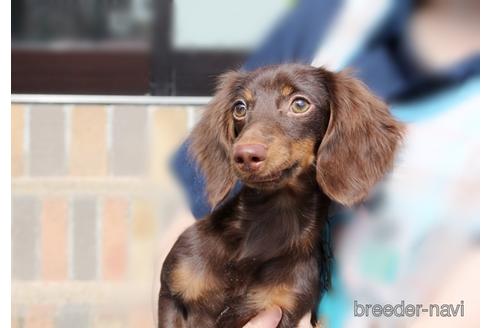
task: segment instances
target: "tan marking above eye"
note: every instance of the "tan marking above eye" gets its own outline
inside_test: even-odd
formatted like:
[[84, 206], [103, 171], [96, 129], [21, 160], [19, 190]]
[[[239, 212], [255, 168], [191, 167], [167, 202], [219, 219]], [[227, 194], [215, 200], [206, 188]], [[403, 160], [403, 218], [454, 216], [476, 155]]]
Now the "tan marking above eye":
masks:
[[206, 268], [199, 268], [191, 264], [190, 261], [185, 260], [180, 262], [171, 273], [170, 280], [170, 287], [171, 291], [182, 296], [184, 300], [193, 301], [205, 296], [208, 293], [221, 287], [220, 281]]
[[252, 102], [254, 99], [254, 95], [252, 91], [248, 89], [245, 89], [243, 93], [244, 98], [246, 101], [247, 102]]
[[283, 85], [281, 89], [281, 94], [284, 96], [288, 96], [294, 92], [294, 88], [292, 86], [288, 85]]

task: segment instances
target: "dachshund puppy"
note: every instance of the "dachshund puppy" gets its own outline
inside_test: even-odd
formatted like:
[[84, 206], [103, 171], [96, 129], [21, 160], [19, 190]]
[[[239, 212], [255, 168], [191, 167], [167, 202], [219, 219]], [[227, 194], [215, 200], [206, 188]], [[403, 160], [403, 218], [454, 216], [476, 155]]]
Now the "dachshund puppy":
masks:
[[[369, 92], [362, 83], [344, 73], [332, 73], [320, 68], [294, 64], [262, 68], [252, 72], [231, 72], [223, 75], [217, 92], [192, 133], [190, 148], [206, 179], [206, 188], [213, 212], [186, 230], [179, 238], [164, 262], [161, 274], [161, 288], [159, 296], [159, 327], [225, 327], [230, 328], [241, 327], [261, 311], [275, 305], [281, 307], [283, 314], [278, 327], [295, 327], [306, 313], [312, 313], [311, 324], [316, 325], [316, 311], [320, 297], [320, 274], [322, 231], [330, 203], [335, 202], [348, 206], [359, 203], [391, 167], [404, 129], [390, 114], [386, 105]], [[241, 181], [241, 191], [227, 198], [230, 189]]]

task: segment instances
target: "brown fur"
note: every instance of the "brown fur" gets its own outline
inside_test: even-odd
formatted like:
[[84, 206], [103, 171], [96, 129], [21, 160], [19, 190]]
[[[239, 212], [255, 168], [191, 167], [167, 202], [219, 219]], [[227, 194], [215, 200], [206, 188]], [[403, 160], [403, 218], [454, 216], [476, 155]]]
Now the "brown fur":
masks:
[[[316, 310], [320, 295], [321, 235], [330, 200], [351, 206], [365, 198], [372, 187], [391, 167], [403, 130], [402, 126], [391, 117], [386, 106], [368, 91], [362, 83], [343, 73], [331, 73], [321, 69], [300, 65], [281, 65], [260, 69], [251, 73], [231, 72], [222, 77], [217, 93], [191, 135], [191, 150], [205, 176], [210, 203], [216, 208], [208, 217], [198, 222], [182, 234], [166, 259], [161, 274], [161, 290], [159, 300], [159, 327], [240, 327], [261, 311], [274, 305], [281, 306], [283, 314], [279, 327], [295, 327], [306, 313], [312, 313], [311, 324], [317, 324]], [[236, 164], [233, 154], [238, 146], [252, 144], [265, 146], [266, 155], [258, 169], [250, 170]], [[297, 113], [290, 110], [293, 100], [300, 96], [309, 103], [308, 111]], [[233, 105], [238, 99], [247, 103], [247, 115], [239, 118], [232, 116]], [[224, 201], [229, 191], [239, 179], [244, 186], [237, 195]]]
[[202, 118], [193, 131], [191, 137], [192, 142], [191, 146], [202, 169], [205, 173], [208, 196], [212, 205], [215, 205], [223, 199], [228, 191], [234, 184], [236, 180], [232, 172], [232, 168], [230, 165], [230, 157], [229, 148], [233, 141], [234, 133], [230, 113], [221, 109], [231, 106], [228, 102], [228, 92], [236, 87], [235, 82], [241, 74], [235, 72], [231, 72], [222, 76], [219, 86], [217, 95], [208, 106], [208, 110], [205, 111]]
[[351, 205], [364, 199], [373, 185], [391, 168], [402, 135], [403, 127], [390, 116], [386, 105], [369, 91], [361, 82], [354, 79], [347, 74], [343, 73], [329, 76], [330, 92], [332, 96], [331, 107], [331, 117], [329, 126], [318, 153], [318, 181], [324, 192], [331, 198], [345, 205]]

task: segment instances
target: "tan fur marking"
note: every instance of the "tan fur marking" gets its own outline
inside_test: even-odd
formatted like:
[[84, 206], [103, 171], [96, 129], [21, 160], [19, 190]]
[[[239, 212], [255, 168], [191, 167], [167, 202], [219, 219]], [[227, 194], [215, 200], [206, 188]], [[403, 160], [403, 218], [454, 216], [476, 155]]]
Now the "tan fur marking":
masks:
[[254, 96], [252, 91], [248, 89], [245, 89], [243, 94], [246, 101], [248, 102], [252, 102], [254, 100]]
[[291, 153], [299, 156], [298, 160], [301, 167], [306, 168], [311, 165], [314, 161], [315, 157], [314, 150], [314, 140], [310, 139], [301, 139], [303, 140], [296, 141], [292, 143], [292, 149]]
[[288, 96], [294, 92], [294, 88], [292, 86], [288, 85], [283, 85], [281, 89], [281, 94], [284, 96]]
[[194, 268], [188, 261], [182, 261], [171, 274], [170, 285], [172, 291], [181, 295], [186, 300], [190, 301], [197, 300], [202, 297], [207, 293], [220, 287], [220, 284], [216, 277], [205, 269]]
[[249, 305], [258, 310], [261, 310], [269, 308], [275, 305], [280, 307], [284, 310], [289, 311], [293, 311], [296, 305], [295, 302], [295, 297], [292, 291], [292, 289], [285, 285], [277, 285], [279, 286], [265, 287], [260, 287], [252, 289], [248, 294], [247, 301]]

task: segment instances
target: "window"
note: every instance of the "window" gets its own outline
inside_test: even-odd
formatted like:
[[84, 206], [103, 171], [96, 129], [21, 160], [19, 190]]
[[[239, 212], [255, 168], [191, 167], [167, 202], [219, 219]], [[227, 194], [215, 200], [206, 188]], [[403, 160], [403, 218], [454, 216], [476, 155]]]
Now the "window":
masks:
[[[79, 94], [180, 95], [193, 96], [211, 94], [217, 75], [226, 70], [239, 67], [247, 55], [261, 40], [269, 29], [289, 5], [289, 1], [283, 0], [262, 1], [258, 0], [209, 0], [205, 1], [183, 0], [17, 0], [12, 2], [12, 93]], [[258, 12], [260, 6], [263, 10]]]

